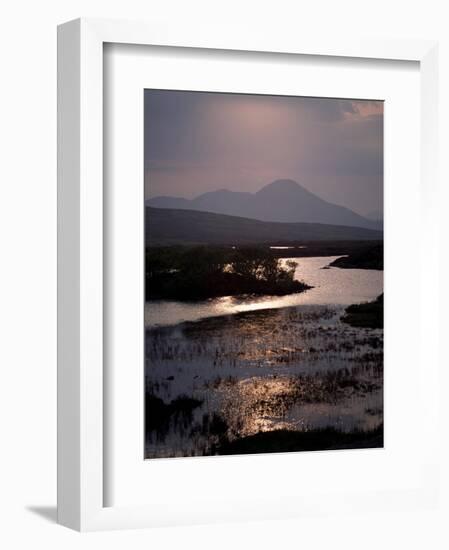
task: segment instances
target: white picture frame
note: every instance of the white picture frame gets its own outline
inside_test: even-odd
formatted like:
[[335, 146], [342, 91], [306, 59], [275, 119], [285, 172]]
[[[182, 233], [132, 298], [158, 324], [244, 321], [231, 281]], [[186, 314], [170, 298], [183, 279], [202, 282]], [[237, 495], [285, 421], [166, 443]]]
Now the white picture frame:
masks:
[[[227, 519], [235, 520], [323, 513], [333, 506], [342, 511], [360, 507], [360, 495], [335, 494], [323, 508], [318, 494], [307, 502], [285, 501], [281, 510], [264, 512], [252, 502], [237, 497], [225, 513], [219, 506], [214, 510], [205, 502], [183, 514], [182, 508], [149, 506], [105, 506], [104, 413], [104, 310], [103, 127], [103, 44], [154, 45], [177, 48], [198, 48], [351, 58], [415, 61], [419, 63], [421, 90], [421, 186], [423, 206], [421, 223], [428, 245], [426, 265], [421, 266], [422, 276], [435, 282], [427, 300], [419, 304], [426, 318], [438, 318], [437, 288], [438, 252], [436, 201], [437, 102], [438, 55], [436, 42], [416, 40], [369, 40], [347, 37], [339, 40], [303, 37], [270, 38], [253, 32], [228, 35], [215, 29], [204, 30], [203, 36], [191, 36], [188, 29], [179, 24], [168, 29], [149, 23], [80, 19], [58, 27], [58, 521], [63, 525], [79, 530], [147, 527], [172, 524], [212, 522]], [[396, 502], [417, 506], [430, 506], [436, 501], [438, 489], [436, 454], [426, 466], [417, 487], [401, 490]], [[435, 389], [438, 379], [438, 355], [431, 337], [438, 338], [435, 330], [434, 336], [422, 336], [427, 347], [435, 350], [429, 357], [430, 390]], [[392, 496], [378, 493], [364, 495], [364, 509], [373, 511]], [[430, 405], [434, 397], [431, 390], [427, 398]], [[436, 407], [431, 407], [433, 416], [438, 413]]]

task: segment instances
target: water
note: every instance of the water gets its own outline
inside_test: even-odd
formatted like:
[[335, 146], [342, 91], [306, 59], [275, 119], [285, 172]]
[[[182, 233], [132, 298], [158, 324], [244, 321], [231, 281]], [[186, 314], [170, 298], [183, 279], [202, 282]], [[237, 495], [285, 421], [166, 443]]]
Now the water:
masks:
[[383, 347], [381, 330], [353, 328], [341, 322], [342, 306], [305, 306], [299, 307], [259, 310], [146, 330], [146, 391], [169, 405], [186, 396], [198, 400], [199, 405], [193, 409], [176, 410], [167, 422], [146, 436], [146, 454], [148, 458], [212, 454], [223, 433], [217, 433], [216, 425], [223, 425], [225, 438], [232, 440], [281, 429], [302, 432], [331, 427], [345, 433], [375, 429], [383, 423]]
[[300, 433], [331, 428], [343, 434], [371, 433], [383, 424], [383, 330], [355, 328], [341, 321], [346, 305], [373, 300], [383, 291], [383, 271], [326, 268], [336, 257], [290, 258], [297, 263], [295, 278], [315, 287], [302, 293], [279, 297], [227, 297], [197, 302], [158, 301], [145, 305], [145, 377], [147, 400], [152, 399], [151, 417], [155, 422], [146, 433], [145, 449], [147, 458], [214, 455], [233, 442], [272, 432]]
[[305, 305], [348, 305], [372, 300], [383, 292], [383, 271], [351, 269], [327, 268], [330, 263], [340, 256], [329, 257], [287, 258], [283, 261], [291, 260], [298, 263], [295, 273], [295, 279], [303, 281], [314, 288], [302, 293], [293, 294], [285, 296], [231, 297], [222, 297], [196, 302], [184, 302], [164, 300], [148, 302], [145, 305], [145, 326], [149, 328], [159, 325], [174, 325], [184, 321], [196, 321], [201, 319], [255, 310]]

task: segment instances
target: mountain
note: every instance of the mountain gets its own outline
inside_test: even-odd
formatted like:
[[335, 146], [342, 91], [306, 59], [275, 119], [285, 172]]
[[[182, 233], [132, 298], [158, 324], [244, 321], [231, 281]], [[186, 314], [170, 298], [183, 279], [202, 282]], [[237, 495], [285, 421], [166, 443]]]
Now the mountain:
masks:
[[146, 200], [146, 205], [155, 208], [166, 208], [196, 210], [249, 218], [257, 220], [273, 222], [304, 223], [319, 223], [375, 229], [380, 229], [378, 222], [363, 217], [347, 208], [330, 203], [318, 197], [310, 192], [293, 180], [283, 179], [275, 181], [261, 189], [257, 193], [236, 192], [223, 189], [203, 194], [193, 199], [188, 199], [162, 196]]
[[366, 217], [367, 219], [375, 221], [382, 225], [383, 221], [383, 212], [380, 210], [374, 210], [370, 212], [366, 215]]
[[382, 239], [382, 233], [378, 231], [362, 228], [309, 223], [291, 223], [265, 222], [257, 220], [219, 214], [189, 210], [146, 207], [145, 224], [146, 245], [198, 244], [239, 245], [262, 243], [277, 245], [285, 245], [285, 243], [321, 240], [375, 240]]

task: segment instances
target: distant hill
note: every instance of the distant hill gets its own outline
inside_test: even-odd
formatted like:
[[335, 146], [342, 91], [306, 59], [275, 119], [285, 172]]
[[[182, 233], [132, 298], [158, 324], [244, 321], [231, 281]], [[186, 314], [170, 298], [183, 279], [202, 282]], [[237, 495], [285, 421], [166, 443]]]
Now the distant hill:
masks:
[[239, 217], [189, 210], [146, 207], [145, 225], [146, 245], [195, 244], [238, 245], [257, 243], [282, 244], [290, 242], [324, 240], [375, 240], [382, 239], [382, 232], [363, 228], [309, 223], [287, 223], [267, 222]]
[[163, 208], [197, 210], [242, 217], [264, 221], [290, 223], [300, 222], [305, 223], [317, 223], [376, 229], [381, 229], [379, 222], [363, 217], [347, 208], [330, 203], [318, 197], [310, 192], [293, 180], [284, 179], [275, 181], [261, 189], [257, 193], [236, 192], [223, 189], [203, 194], [191, 200], [182, 198], [170, 197], [155, 197], [146, 201], [146, 205], [156, 208]]

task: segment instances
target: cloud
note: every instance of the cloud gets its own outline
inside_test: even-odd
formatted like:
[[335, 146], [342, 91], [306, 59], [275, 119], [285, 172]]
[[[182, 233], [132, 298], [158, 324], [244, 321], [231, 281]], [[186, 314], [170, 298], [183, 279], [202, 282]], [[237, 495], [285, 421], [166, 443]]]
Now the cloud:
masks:
[[354, 113], [361, 117], [383, 117], [383, 106], [384, 106], [382, 101], [370, 101], [367, 100], [363, 101], [351, 101], [353, 107]]

